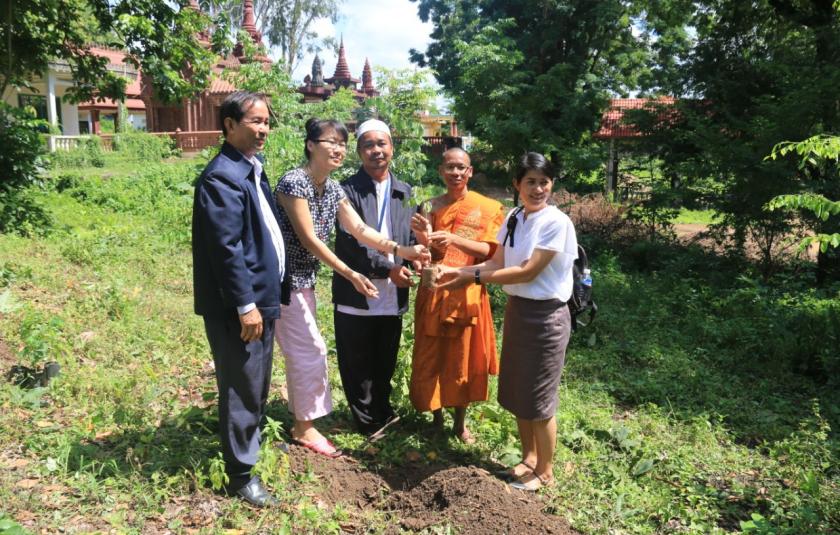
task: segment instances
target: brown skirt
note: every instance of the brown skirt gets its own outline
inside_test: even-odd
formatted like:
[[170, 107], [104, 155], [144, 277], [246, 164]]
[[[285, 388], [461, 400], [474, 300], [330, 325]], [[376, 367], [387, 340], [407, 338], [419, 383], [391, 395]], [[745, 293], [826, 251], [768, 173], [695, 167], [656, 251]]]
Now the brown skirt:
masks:
[[571, 330], [571, 320], [568, 306], [559, 299], [535, 300], [514, 296], [508, 296], [504, 319], [503, 335], [498, 388], [498, 401], [506, 409], [513, 413], [517, 418], [531, 420], [545, 420], [555, 415], [557, 404], [557, 390], [564, 365], [565, 353]]

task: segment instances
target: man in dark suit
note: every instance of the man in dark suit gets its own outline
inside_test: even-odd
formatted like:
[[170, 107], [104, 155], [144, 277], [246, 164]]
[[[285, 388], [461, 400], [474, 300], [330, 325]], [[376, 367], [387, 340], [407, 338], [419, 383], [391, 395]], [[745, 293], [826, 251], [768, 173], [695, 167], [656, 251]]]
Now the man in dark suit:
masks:
[[214, 360], [219, 397], [219, 423], [223, 458], [228, 479], [226, 490], [257, 506], [277, 504], [257, 477], [250, 475], [260, 448], [260, 424], [264, 415], [271, 375], [274, 324], [280, 313], [280, 283], [283, 275], [284, 253], [282, 237], [276, 218], [277, 209], [261, 161], [255, 156], [263, 149], [269, 129], [269, 114], [265, 95], [237, 91], [226, 98], [219, 109], [225, 141], [220, 152], [205, 168], [196, 184], [193, 211], [192, 236], [194, 275], [195, 312], [203, 317], [207, 336]]
[[[338, 225], [335, 241], [335, 254], [354, 270], [367, 276], [378, 287], [378, 298], [368, 298], [357, 292], [345, 278], [334, 274], [332, 285], [335, 308], [334, 319], [337, 357], [341, 379], [351, 413], [359, 430], [374, 439], [380, 437], [387, 427], [398, 420], [390, 402], [391, 380], [395, 370], [402, 328], [402, 315], [407, 309], [409, 288], [412, 284], [411, 273], [407, 267], [411, 263], [393, 254], [385, 254], [361, 244]], [[348, 200], [365, 223], [399, 244], [408, 245], [416, 243], [409, 225], [414, 211], [410, 205], [411, 187], [394, 177], [390, 171], [393, 147], [389, 128], [383, 121], [369, 119], [357, 127], [357, 151], [362, 161], [362, 169], [342, 183]]]

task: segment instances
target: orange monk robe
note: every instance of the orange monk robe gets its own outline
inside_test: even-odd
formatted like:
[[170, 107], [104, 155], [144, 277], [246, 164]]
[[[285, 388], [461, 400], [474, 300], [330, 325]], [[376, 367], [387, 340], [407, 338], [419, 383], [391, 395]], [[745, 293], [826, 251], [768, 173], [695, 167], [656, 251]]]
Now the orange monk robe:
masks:
[[[433, 290], [421, 287], [417, 293], [415, 307], [415, 336], [410, 387], [410, 398], [417, 411], [435, 410], [445, 407], [462, 407], [473, 401], [486, 401], [488, 393], [488, 374], [497, 374], [496, 342], [488, 294], [484, 285], [472, 285], [452, 290]], [[504, 209], [501, 203], [469, 191], [463, 199], [438, 209], [433, 206], [431, 217], [434, 231], [444, 230], [471, 240], [489, 243], [491, 257], [498, 245], [497, 234], [504, 217]], [[454, 246], [448, 246], [441, 264], [459, 267], [481, 263]]]

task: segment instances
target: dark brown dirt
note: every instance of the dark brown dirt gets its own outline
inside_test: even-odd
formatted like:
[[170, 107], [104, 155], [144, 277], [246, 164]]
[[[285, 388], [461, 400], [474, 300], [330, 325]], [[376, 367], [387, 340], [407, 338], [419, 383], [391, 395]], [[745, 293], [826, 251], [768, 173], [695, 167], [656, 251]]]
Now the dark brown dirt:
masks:
[[[450, 466], [410, 463], [377, 473], [374, 468], [362, 466], [358, 460], [348, 457], [331, 460], [294, 445], [291, 450], [291, 464], [293, 471], [313, 471], [320, 480], [318, 495], [332, 506], [339, 503], [365, 510], [370, 509], [389, 511], [393, 518], [393, 534], [403, 530], [415, 532], [450, 523], [461, 535], [484, 535], [510, 533], [548, 533], [562, 535], [577, 534], [563, 518], [542, 512], [544, 504], [541, 496], [513, 490], [485, 470], [474, 466]], [[364, 526], [356, 526], [363, 532]]]
[[4, 374], [19, 361], [11, 349], [0, 336], [0, 373]]

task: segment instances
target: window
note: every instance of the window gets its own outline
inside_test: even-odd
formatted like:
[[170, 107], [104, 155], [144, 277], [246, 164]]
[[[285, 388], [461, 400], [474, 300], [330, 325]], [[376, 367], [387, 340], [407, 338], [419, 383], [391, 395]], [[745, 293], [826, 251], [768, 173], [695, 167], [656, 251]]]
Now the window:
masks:
[[[48, 121], [47, 100], [47, 96], [26, 94], [18, 94], [18, 103], [19, 107], [32, 107], [36, 112], [37, 118]], [[56, 109], [59, 128], [61, 128], [62, 123], [61, 110], [61, 101], [60, 97], [56, 96]], [[40, 128], [41, 131], [46, 132], [47, 128]]]

